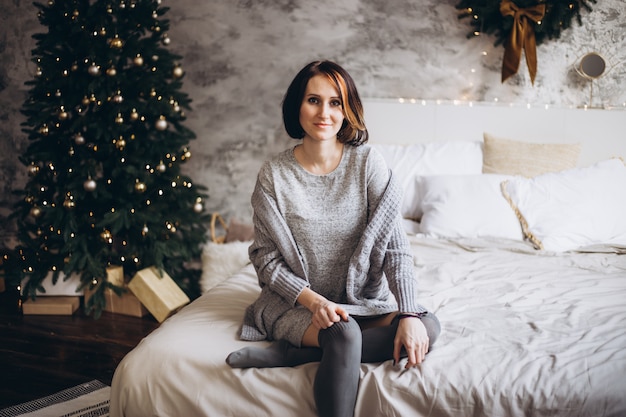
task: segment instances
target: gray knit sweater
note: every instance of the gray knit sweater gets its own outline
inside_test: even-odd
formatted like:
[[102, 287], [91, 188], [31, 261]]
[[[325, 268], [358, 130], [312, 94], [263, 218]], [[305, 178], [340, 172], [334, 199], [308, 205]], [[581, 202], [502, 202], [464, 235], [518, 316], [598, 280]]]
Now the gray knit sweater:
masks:
[[260, 296], [246, 311], [241, 332], [242, 339], [251, 340], [272, 339], [272, 328], [277, 319], [289, 309], [295, 308], [298, 296], [306, 286], [344, 307], [349, 314], [363, 316], [382, 314], [394, 311], [423, 312], [424, 308], [417, 303], [417, 285], [408, 241], [400, 223], [399, 208], [402, 193], [378, 153], [367, 145], [356, 147], [346, 145], [339, 167], [329, 175], [317, 176], [306, 172], [296, 161], [291, 148], [265, 164], [261, 170], [252, 197], [254, 212], [255, 240], [249, 251], [251, 260], [256, 270], [262, 290]]

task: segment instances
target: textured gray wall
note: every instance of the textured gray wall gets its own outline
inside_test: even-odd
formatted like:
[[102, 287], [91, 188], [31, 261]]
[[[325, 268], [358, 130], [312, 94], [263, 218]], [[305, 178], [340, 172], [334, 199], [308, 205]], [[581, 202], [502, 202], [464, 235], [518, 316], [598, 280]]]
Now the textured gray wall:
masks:
[[[316, 0], [214, 0], [208, 1], [164, 0], [163, 4], [172, 8], [167, 16], [171, 21], [170, 50], [183, 56], [184, 87], [194, 101], [187, 124], [199, 137], [191, 146], [193, 156], [186, 168], [195, 181], [209, 186], [210, 197], [206, 208], [244, 219], [250, 216], [249, 198], [257, 171], [263, 159], [290, 144], [283, 131], [280, 116], [280, 102], [291, 78], [305, 63], [322, 58], [336, 60], [352, 73], [363, 97], [460, 100], [576, 106], [586, 103], [589, 86], [574, 73], [573, 66], [584, 53], [596, 50], [604, 54], [615, 67], [597, 83], [597, 98], [605, 105], [623, 106], [626, 101], [626, 65], [618, 63], [626, 60], [626, 3], [622, 0], [599, 0], [591, 13], [583, 15], [583, 27], [575, 24], [558, 38], [538, 47], [538, 74], [533, 88], [523, 61], [518, 74], [504, 84], [499, 81], [503, 48], [493, 46], [494, 38], [483, 36], [468, 40], [469, 22], [457, 19], [456, 0]], [[29, 58], [33, 44], [31, 34], [43, 31], [36, 18], [36, 10], [29, 1], [3, 0], [0, 22], [0, 219], [5, 224], [11, 205], [10, 189], [26, 180], [17, 158], [27, 145], [19, 127], [22, 119], [19, 109], [25, 97], [24, 82], [31, 78], [35, 69]], [[4, 240], [10, 229], [1, 225]]]

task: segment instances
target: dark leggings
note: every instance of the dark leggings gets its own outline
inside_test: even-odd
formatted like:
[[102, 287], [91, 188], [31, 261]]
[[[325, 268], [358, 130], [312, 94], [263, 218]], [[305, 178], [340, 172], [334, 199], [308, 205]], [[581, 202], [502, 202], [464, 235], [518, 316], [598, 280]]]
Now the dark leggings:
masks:
[[[399, 321], [396, 316], [389, 326], [375, 327], [361, 331], [357, 322], [351, 316], [348, 321], [339, 322], [326, 329], [320, 330], [318, 338], [321, 350], [320, 364], [314, 382], [314, 395], [319, 417], [334, 416], [353, 416], [357, 395], [360, 372], [360, 363], [381, 362], [393, 358], [393, 344]], [[430, 345], [434, 344], [440, 333], [440, 324], [435, 315], [429, 313], [421, 319], [427, 331]], [[406, 357], [408, 353], [403, 349], [400, 357]]]
[[[360, 363], [382, 362], [393, 358], [394, 342], [399, 320], [396, 316], [389, 325], [361, 330], [360, 325], [350, 316], [348, 321], [340, 321], [328, 328], [319, 331], [318, 340], [320, 347], [296, 347], [285, 341], [279, 341], [266, 348], [246, 347], [230, 354], [225, 361], [233, 368], [266, 367], [296, 366], [311, 362], [320, 362], [314, 383], [314, 396], [319, 416], [353, 416], [360, 374]], [[420, 318], [427, 331], [430, 347], [434, 344], [440, 334], [440, 323], [435, 315], [429, 313]], [[401, 357], [406, 357], [408, 353], [402, 348]]]

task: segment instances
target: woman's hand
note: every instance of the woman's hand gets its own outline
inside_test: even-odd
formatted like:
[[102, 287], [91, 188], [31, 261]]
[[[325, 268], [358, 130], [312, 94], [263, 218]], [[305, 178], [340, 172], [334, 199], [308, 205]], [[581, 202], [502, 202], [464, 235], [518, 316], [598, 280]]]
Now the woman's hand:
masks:
[[312, 321], [313, 325], [319, 329], [325, 329], [332, 326], [335, 323], [341, 320], [346, 321], [348, 320], [348, 314], [343, 308], [332, 302], [325, 300], [318, 304], [312, 311], [313, 312]]
[[324, 297], [307, 288], [305, 288], [298, 298], [298, 302], [303, 305], [312, 312], [312, 325], [318, 329], [325, 329], [340, 321], [340, 320], [347, 321], [348, 319], [348, 313], [340, 306], [328, 300]]
[[404, 347], [408, 355], [408, 360], [405, 369], [408, 369], [422, 363], [429, 348], [429, 338], [425, 327], [420, 319], [416, 317], [409, 317], [400, 319], [394, 342], [394, 351], [393, 355], [395, 363], [399, 363], [401, 348]]

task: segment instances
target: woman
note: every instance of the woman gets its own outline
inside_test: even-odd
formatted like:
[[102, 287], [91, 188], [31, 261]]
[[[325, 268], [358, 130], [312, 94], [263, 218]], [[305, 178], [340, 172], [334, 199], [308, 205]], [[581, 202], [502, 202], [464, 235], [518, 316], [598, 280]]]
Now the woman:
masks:
[[259, 173], [252, 199], [254, 211], [255, 240], [249, 251], [262, 290], [258, 299], [247, 309], [240, 335], [243, 340], [276, 340], [269, 348], [245, 348], [230, 354], [226, 363], [235, 368], [291, 366], [313, 361], [320, 361], [314, 384], [314, 394], [319, 416], [353, 416], [356, 400], [361, 362], [374, 362], [407, 357], [406, 369], [420, 364], [439, 333], [439, 321], [417, 302], [417, 285], [408, 241], [402, 229], [399, 214], [401, 192], [380, 154], [367, 145], [368, 133], [364, 123], [362, 105], [353, 80], [342, 67], [330, 61], [318, 61], [305, 66], [295, 77], [288, 89], [283, 102], [283, 118], [288, 135], [303, 142], [265, 163]]

